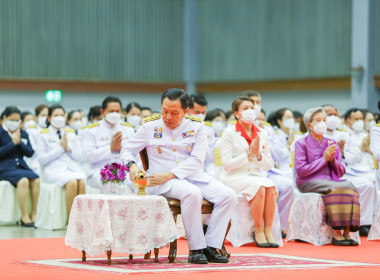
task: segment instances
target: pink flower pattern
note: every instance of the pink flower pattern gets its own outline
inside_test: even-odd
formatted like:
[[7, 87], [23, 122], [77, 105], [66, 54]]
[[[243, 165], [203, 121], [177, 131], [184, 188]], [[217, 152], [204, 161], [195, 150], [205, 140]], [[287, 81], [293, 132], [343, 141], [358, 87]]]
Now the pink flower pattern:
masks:
[[87, 206], [91, 211], [92, 209], [92, 200], [88, 200], [87, 202]]
[[138, 240], [139, 243], [145, 246], [148, 241], [147, 238], [146, 234], [142, 233], [141, 233]]
[[156, 222], [160, 223], [164, 222], [164, 217], [162, 213], [158, 213], [156, 216]]
[[145, 221], [148, 217], [147, 211], [144, 209], [140, 209], [140, 210], [138, 214], [138, 218], [143, 221]]
[[98, 229], [96, 233], [96, 237], [98, 238], [102, 238], [104, 235], [104, 230], [102, 229]]
[[76, 230], [81, 236], [84, 232], [84, 227], [82, 223], [76, 223]]
[[118, 216], [121, 220], [125, 220], [127, 216], [127, 212], [126, 209], [123, 209], [119, 211]]
[[83, 203], [81, 199], [77, 199], [77, 207], [79, 211], [82, 211], [82, 207]]
[[104, 201], [102, 200], [100, 200], [99, 203], [99, 207], [101, 210], [104, 204]]

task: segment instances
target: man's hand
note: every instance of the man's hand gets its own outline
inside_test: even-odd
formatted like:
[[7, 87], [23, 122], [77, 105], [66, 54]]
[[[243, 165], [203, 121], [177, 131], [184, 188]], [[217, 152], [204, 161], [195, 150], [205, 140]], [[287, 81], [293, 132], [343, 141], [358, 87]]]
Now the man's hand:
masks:
[[113, 137], [111, 143], [111, 152], [120, 152], [121, 150], [122, 133], [121, 132], [117, 132]]
[[146, 172], [142, 169], [136, 164], [134, 162], [134, 165], [133, 163], [129, 169], [129, 175], [132, 182], [133, 182], [137, 179], [139, 179], [138, 176], [138, 174], [140, 171], [143, 172], [144, 176], [146, 176]]
[[153, 187], [154, 186], [165, 184], [168, 181], [177, 177], [172, 173], [170, 172], [163, 173], [159, 172], [158, 172], [145, 176], [147, 177], [145, 178], [150, 180], [150, 184], [149, 185]]
[[12, 141], [14, 144], [15, 145], [19, 145], [21, 141], [21, 134], [20, 129], [18, 129], [11, 135]]

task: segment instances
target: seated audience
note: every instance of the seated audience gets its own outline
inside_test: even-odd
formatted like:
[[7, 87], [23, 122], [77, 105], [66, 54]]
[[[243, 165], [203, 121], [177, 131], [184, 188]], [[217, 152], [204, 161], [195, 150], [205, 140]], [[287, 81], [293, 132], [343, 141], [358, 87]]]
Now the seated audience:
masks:
[[141, 110], [141, 119], [142, 119], [152, 116], [153, 112], [152, 111], [149, 107], [142, 107]]
[[35, 109], [35, 116], [37, 119], [37, 130], [38, 132], [43, 129], [47, 128], [47, 123], [48, 107], [47, 105], [41, 104], [42, 105], [38, 105]]
[[88, 125], [90, 125], [101, 120], [102, 120], [101, 111], [102, 106], [92, 106], [91, 108], [90, 106], [89, 112], [87, 117], [88, 121]]
[[43, 168], [43, 181], [50, 184], [56, 184], [60, 187], [65, 187], [66, 191], [65, 193], [67, 212], [69, 216], [74, 198], [79, 194], [85, 194], [85, 178], [80, 164], [81, 159], [77, 152], [76, 146], [76, 135], [74, 129], [65, 128], [66, 122], [65, 111], [61, 105], [57, 104], [49, 107], [48, 118], [49, 125], [48, 128], [41, 130], [37, 140], [38, 158], [40, 163]]
[[223, 114], [220, 110], [216, 109], [213, 110], [206, 113], [205, 121], [212, 123], [212, 127], [214, 132], [214, 136], [217, 138], [221, 137], [222, 134], [226, 126], [226, 124], [223, 118]]
[[[296, 181], [298, 187], [301, 192], [314, 192], [322, 194], [322, 198], [325, 204], [327, 224], [331, 226], [334, 230], [334, 235], [332, 239], [332, 244], [340, 246], [357, 246], [358, 242], [354, 240], [350, 237], [350, 231], [354, 232], [359, 230], [360, 224], [360, 205], [356, 189], [352, 183], [339, 179], [345, 174], [345, 169], [341, 161], [340, 151], [335, 141], [324, 137], [327, 128], [326, 119], [326, 114], [322, 107], [310, 108], [304, 115], [304, 120], [305, 124], [309, 130], [310, 134], [298, 140], [295, 144], [295, 159]], [[345, 203], [345, 207], [340, 206]]]
[[80, 112], [81, 111], [74, 111], [76, 110], [69, 112], [67, 118], [67, 122], [68, 128], [74, 129], [76, 134], [78, 134], [78, 131], [82, 128], [83, 128], [82, 116]]
[[[16, 187], [16, 194], [21, 213], [21, 226], [34, 227], [34, 222], [35, 222], [39, 193], [39, 176], [31, 170], [24, 160], [24, 157], [30, 157], [33, 155], [34, 151], [29, 140], [28, 134], [22, 129], [20, 129], [21, 117], [21, 111], [16, 107], [10, 106], [5, 108], [5, 109], [1, 116], [2, 124], [0, 127], [0, 180], [9, 181], [12, 185]], [[32, 207], [30, 215], [29, 215], [27, 207], [29, 196], [32, 202]]]
[[141, 117], [141, 107], [138, 103], [134, 102], [130, 102], [126, 107], [126, 111], [127, 123], [134, 127], [135, 132], [140, 127], [142, 118]]
[[276, 188], [273, 182], [262, 174], [260, 168], [268, 172], [273, 167], [273, 161], [270, 152], [270, 145], [269, 138], [265, 130], [254, 125], [255, 117], [254, 105], [251, 99], [246, 96], [242, 96], [235, 99], [232, 104], [232, 109], [237, 120], [236, 124], [225, 129], [221, 138], [220, 148], [223, 167], [220, 180], [239, 194], [243, 194], [251, 204], [252, 214], [255, 226], [254, 238], [258, 247], [279, 247], [272, 235], [272, 228], [276, 207], [276, 202], [278, 195]]

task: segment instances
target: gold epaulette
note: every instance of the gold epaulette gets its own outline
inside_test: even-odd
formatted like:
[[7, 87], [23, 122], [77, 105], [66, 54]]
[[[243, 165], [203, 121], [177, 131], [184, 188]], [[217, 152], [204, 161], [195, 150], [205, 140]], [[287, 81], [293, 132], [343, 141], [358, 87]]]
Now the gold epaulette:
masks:
[[375, 125], [377, 126], [375, 127], [380, 127], [380, 123]]
[[214, 165], [217, 166], [223, 166], [221, 158], [221, 151], [219, 147], [215, 148], [214, 149]]
[[299, 131], [293, 131], [294, 135], [295, 134], [303, 135], [303, 133]]
[[373, 157], [374, 163], [374, 167], [377, 171], [379, 168], [379, 164], [374, 156]]
[[64, 128], [65, 132], [71, 132], [75, 133], [75, 129], [65, 128], [65, 130]]
[[124, 126], [125, 126], [133, 128], [133, 126], [128, 123], [124, 122], [119, 123]]
[[273, 132], [276, 134], [278, 134], [278, 131], [276, 130]]
[[93, 128], [100, 125], [98, 124], [100, 123], [94, 123], [90, 125], [89, 124], [88, 128]]
[[268, 126], [271, 126], [271, 124], [267, 122], [260, 120], [259, 122]]
[[193, 121], [200, 122], [204, 122], [200, 119], [192, 116], [187, 115], [186, 114], [185, 118]]
[[85, 126], [81, 128], [83, 130], [89, 127], [87, 126]]
[[235, 121], [231, 121], [230, 124], [235, 125], [237, 122], [237, 120], [233, 120]]
[[49, 132], [49, 129], [47, 128], [43, 129], [39, 132], [42, 134], [46, 134], [45, 133]]
[[147, 117], [143, 119], [143, 123], [149, 122], [155, 120], [157, 120], [161, 118], [161, 115], [159, 114], [155, 115], [152, 116], [148, 117]]
[[207, 126], [212, 127], [212, 123], [207, 121], [204, 121], [204, 124]]
[[343, 132], [347, 132], [347, 130], [342, 129], [338, 128], [337, 130]]
[[37, 126], [36, 125], [32, 125], [32, 126], [27, 127], [27, 129], [36, 128]]

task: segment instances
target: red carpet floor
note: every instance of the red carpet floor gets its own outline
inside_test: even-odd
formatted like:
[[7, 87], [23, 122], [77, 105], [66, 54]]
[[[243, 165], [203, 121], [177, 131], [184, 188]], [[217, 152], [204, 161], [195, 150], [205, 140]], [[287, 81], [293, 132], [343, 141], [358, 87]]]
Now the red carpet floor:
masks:
[[[58, 279], [89, 279], [93, 280], [102, 279], [147, 279], [216, 279], [224, 280], [263, 279], [267, 280], [304, 279], [312, 280], [317, 279], [342, 279], [346, 280], [355, 279], [380, 279], [380, 241], [368, 241], [362, 237], [362, 244], [358, 247], [339, 247], [328, 245], [318, 247], [305, 243], [298, 243], [294, 242], [286, 243], [284, 247], [277, 249], [269, 249], [257, 248], [252, 244], [237, 248], [228, 245], [227, 249], [233, 254], [266, 254], [262, 261], [267, 266], [260, 270], [247, 268], [246, 270], [200, 271], [185, 271], [158, 273], [148, 272], [133, 274], [75, 269], [71, 268], [50, 266], [28, 263], [26, 261], [66, 259], [81, 259], [81, 251], [64, 246], [64, 238], [36, 239], [22, 239], [0, 240], [0, 280], [17, 279]], [[273, 268], [270, 263], [265, 262], [264, 258], [271, 257], [267, 254], [274, 254], [312, 258], [322, 259], [377, 264], [376, 266], [355, 266], [327, 268], [322, 266], [318, 268], [288, 269], [281, 269]], [[188, 251], [186, 240], [179, 240], [179, 255], [187, 255]], [[185, 269], [186, 263], [184, 258], [179, 258], [176, 265], [180, 268], [182, 262]], [[160, 258], [165, 258], [168, 250], [163, 248], [160, 252]], [[127, 257], [121, 254], [113, 254], [116, 264], [119, 257]], [[156, 267], [153, 263], [149, 267]], [[91, 262], [91, 256], [87, 259]], [[123, 267], [128, 267], [126, 263]]]

